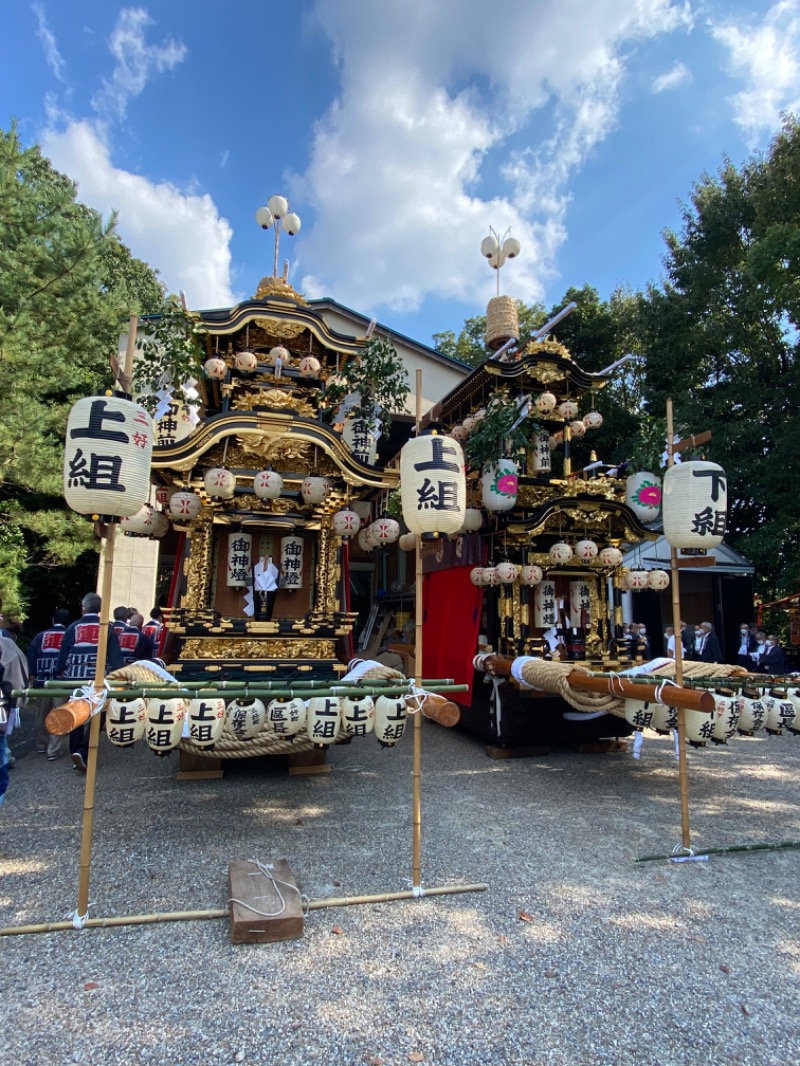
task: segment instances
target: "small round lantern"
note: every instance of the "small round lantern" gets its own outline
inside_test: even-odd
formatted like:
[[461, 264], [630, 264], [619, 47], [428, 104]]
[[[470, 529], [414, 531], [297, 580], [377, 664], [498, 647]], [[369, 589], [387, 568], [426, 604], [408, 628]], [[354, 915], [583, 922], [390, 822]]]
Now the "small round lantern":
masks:
[[555, 409], [557, 404], [557, 397], [552, 393], [545, 391], [537, 396], [535, 402], [535, 406], [538, 413], [544, 415], [552, 413]]
[[450, 437], [454, 440], [460, 443], [464, 441], [468, 436], [468, 432], [462, 424], [457, 424], [450, 430]]
[[384, 546], [394, 542], [400, 537], [400, 525], [395, 519], [383, 517], [372, 524], [373, 533], [373, 537], [379, 546]]
[[226, 708], [225, 717], [225, 727], [227, 732], [232, 733], [235, 738], [241, 741], [249, 740], [253, 738], [265, 728], [267, 718], [265, 705], [260, 699], [248, 699], [241, 697], [230, 702]]
[[257, 356], [252, 352], [248, 350], [237, 352], [234, 358], [234, 362], [236, 369], [242, 373], [250, 374], [257, 368], [258, 363]]
[[333, 744], [337, 739], [341, 730], [340, 701], [338, 697], [314, 697], [308, 701], [306, 728], [308, 737], [317, 744], [328, 745]]
[[299, 365], [299, 369], [302, 376], [308, 378], [317, 378], [321, 369], [321, 363], [316, 357], [308, 355], [302, 358]]
[[627, 572], [624, 578], [624, 583], [626, 588], [633, 591], [640, 591], [649, 588], [649, 572], [645, 570], [638, 570], [634, 569]]
[[692, 461], [674, 465], [667, 470], [664, 479], [664, 506], [663, 511], [664, 535], [672, 548], [704, 548], [715, 547], [721, 543], [725, 534], [727, 514], [727, 477], [724, 470], [715, 463], [703, 461]]
[[365, 535], [364, 540], [373, 547], [380, 547], [381, 543], [377, 535], [376, 523], [374, 522], [365, 528], [364, 533]]
[[362, 528], [357, 535], [357, 543], [363, 552], [370, 553], [375, 549], [375, 543], [368, 539], [367, 535], [369, 531], [369, 527]]
[[603, 415], [596, 411], [590, 411], [583, 417], [583, 422], [586, 429], [599, 429], [603, 424]]
[[464, 522], [462, 528], [463, 531], [468, 533], [472, 532], [476, 532], [481, 529], [483, 522], [483, 515], [479, 508], [466, 508], [464, 515]]
[[600, 562], [606, 566], [616, 567], [620, 565], [623, 557], [620, 550], [612, 546], [602, 548], [598, 556]]
[[204, 365], [204, 369], [208, 377], [213, 380], [222, 380], [226, 377], [228, 369], [226, 361], [218, 356], [214, 356], [205, 361]]
[[564, 436], [563, 432], [560, 431], [555, 434], [551, 435], [548, 439], [549, 447], [553, 450], [560, 446], [563, 442]]
[[200, 512], [202, 503], [200, 498], [196, 493], [189, 491], [178, 491], [173, 494], [169, 502], [169, 513], [172, 518], [178, 520], [190, 520], [196, 518]]
[[558, 405], [557, 410], [559, 415], [567, 421], [575, 419], [578, 413], [578, 404], [571, 400], [567, 400]]
[[648, 587], [653, 590], [658, 591], [662, 591], [668, 588], [670, 583], [670, 577], [669, 573], [661, 569], [655, 569], [648, 572]]
[[170, 524], [168, 518], [162, 512], [154, 512], [152, 527], [150, 531], [150, 535], [156, 538], [160, 538], [166, 535], [170, 528]]
[[483, 587], [488, 584], [488, 583], [485, 577], [485, 569], [482, 567], [473, 567], [470, 572], [470, 579], [473, 585], [479, 587]]
[[597, 557], [598, 553], [598, 546], [593, 540], [585, 539], [577, 542], [574, 549], [574, 556], [583, 561], [590, 561]]
[[330, 484], [325, 477], [308, 476], [304, 479], [301, 485], [301, 493], [306, 504], [315, 505], [322, 503], [327, 497], [331, 490]]
[[569, 423], [572, 438], [578, 438], [583, 437], [586, 431], [586, 427], [583, 421], [577, 420]]
[[470, 415], [463, 419], [462, 424], [463, 429], [465, 430], [467, 434], [471, 433], [474, 429], [478, 423], [478, 421], [474, 415]]
[[573, 549], [571, 545], [565, 542], [558, 542], [550, 547], [548, 554], [551, 561], [556, 564], [562, 564], [567, 563], [573, 558]]
[[518, 575], [520, 568], [515, 564], [508, 561], [503, 561], [496, 566], [495, 570], [500, 584], [509, 584], [514, 582]]
[[236, 484], [236, 479], [232, 472], [222, 467], [216, 467], [209, 470], [204, 477], [204, 487], [207, 494], [213, 498], [220, 499], [231, 499], [234, 495]]
[[155, 492], [156, 503], [161, 507], [168, 508], [169, 500], [176, 490], [167, 486], [158, 485]]
[[346, 508], [337, 512], [332, 516], [331, 523], [334, 533], [343, 538], [349, 538], [355, 535], [359, 532], [361, 525], [360, 519], [356, 512], [349, 508]]
[[294, 736], [305, 727], [307, 714], [305, 703], [302, 699], [296, 697], [289, 700], [272, 700], [267, 707], [267, 729], [279, 735]]
[[194, 699], [189, 702], [187, 714], [190, 739], [200, 748], [212, 747], [221, 736], [225, 725], [225, 700], [219, 697], [212, 698]]
[[277, 367], [278, 363], [285, 367], [290, 363], [291, 359], [289, 351], [282, 345], [277, 345], [270, 350], [269, 357], [270, 366]]
[[543, 579], [543, 570], [537, 565], [528, 564], [521, 567], [519, 575], [519, 584], [526, 586], [537, 586]]
[[484, 584], [488, 586], [495, 586], [500, 583], [496, 568], [495, 566], [483, 567]]
[[375, 703], [374, 735], [383, 746], [393, 746], [404, 734], [407, 715], [407, 709], [404, 699], [400, 697], [379, 696]]
[[414, 550], [416, 542], [415, 534], [411, 533], [406, 533], [401, 535], [398, 542], [400, 549], [405, 552]]
[[283, 490], [284, 485], [283, 478], [276, 471], [262, 470], [255, 474], [253, 484], [255, 495], [260, 499], [272, 500], [278, 498]]
[[658, 517], [662, 499], [662, 488], [660, 478], [650, 472], [644, 471], [638, 471], [626, 478], [626, 503], [640, 521], [647, 522], [653, 521]]
[[129, 534], [148, 535], [152, 535], [155, 524], [155, 519], [157, 514], [149, 504], [144, 504], [142, 508], [133, 515], [124, 517], [120, 520], [120, 527], [122, 531]]

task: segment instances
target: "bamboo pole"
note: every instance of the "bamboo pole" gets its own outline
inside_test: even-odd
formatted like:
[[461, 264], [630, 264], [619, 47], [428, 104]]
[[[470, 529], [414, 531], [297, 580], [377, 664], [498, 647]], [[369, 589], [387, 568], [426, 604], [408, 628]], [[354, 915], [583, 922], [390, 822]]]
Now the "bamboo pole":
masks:
[[[755, 844], [733, 845], [706, 848], [698, 851], [690, 849], [692, 857], [699, 857], [707, 855], [785, 849], [796, 848], [800, 847], [800, 840], [786, 840], [775, 842]], [[671, 853], [666, 855], [657, 855], [653, 854], [636, 857], [633, 861], [638, 863], [668, 859], [681, 858], [681, 854]]]
[[[690, 845], [690, 822], [689, 815], [687, 750], [685, 708], [678, 707], [677, 724], [681, 817], [681, 837], [683, 847], [688, 849]], [[675, 658], [675, 681], [680, 687], [683, 683], [683, 651], [680, 624], [680, 599], [677, 549], [671, 545], [670, 554], [671, 588]], [[667, 425], [667, 467], [674, 465], [674, 427], [672, 398], [668, 398], [666, 407]]]
[[[422, 714], [420, 710], [414, 715], [413, 734], [413, 765], [412, 834], [412, 887], [418, 889], [421, 885], [421, 767], [422, 745]], [[415, 580], [415, 686], [421, 688], [423, 661], [423, 596], [422, 543], [421, 536], [418, 532], [415, 536], [415, 557], [416, 561]], [[417, 368], [415, 377], [416, 397], [416, 434], [420, 432], [422, 412], [422, 370]]]
[[[84, 927], [98, 928], [127, 925], [152, 924], [159, 922], [219, 919], [230, 916], [229, 909], [192, 910], [106, 918], [91, 918], [82, 923]], [[349, 906], [370, 904], [420, 898], [420, 894], [411, 890], [360, 896], [331, 898], [309, 902], [306, 906], [308, 911]], [[7, 936], [73, 930], [76, 926], [70, 921], [55, 922], [0, 928], [0, 936]], [[486, 891], [489, 887], [485, 882], [466, 885], [425, 888], [423, 897]]]
[[[89, 743], [84, 800], [77, 908], [75, 913], [80, 920], [88, 911], [96, 770], [101, 716], [99, 711], [90, 717]], [[112, 521], [106, 528], [101, 599], [100, 622], [94, 685], [96, 691], [102, 690], [106, 664], [109, 624], [109, 608], [116, 527], [116, 523]]]

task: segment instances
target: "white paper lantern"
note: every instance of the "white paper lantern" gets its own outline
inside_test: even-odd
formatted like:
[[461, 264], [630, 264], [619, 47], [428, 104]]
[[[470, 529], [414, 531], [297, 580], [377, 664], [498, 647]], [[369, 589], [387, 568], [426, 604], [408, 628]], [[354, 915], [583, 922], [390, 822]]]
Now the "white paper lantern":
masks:
[[215, 356], [205, 361], [204, 366], [205, 371], [208, 377], [213, 380], [221, 380], [226, 377], [228, 369], [226, 361], [219, 357]]
[[488, 583], [485, 577], [485, 569], [482, 567], [473, 567], [470, 572], [470, 579], [473, 585], [477, 587], [485, 587]]
[[213, 746], [223, 733], [226, 709], [224, 699], [216, 697], [214, 698], [194, 699], [189, 702], [187, 711], [189, 734], [191, 740], [200, 748], [207, 748]]
[[268, 470], [262, 470], [255, 474], [254, 479], [254, 491], [256, 496], [260, 499], [272, 500], [278, 498], [283, 490], [284, 484], [283, 479], [279, 474], [274, 471]]
[[251, 585], [253, 581], [252, 534], [240, 532], [230, 532], [228, 536], [227, 587], [243, 587]]
[[551, 561], [555, 564], [564, 564], [569, 562], [573, 556], [573, 549], [571, 545], [565, 542], [557, 542], [550, 547], [548, 554]]
[[795, 700], [788, 695], [781, 697], [769, 693], [762, 696], [766, 711], [764, 726], [769, 733], [780, 734], [785, 728], [790, 730], [794, 728], [800, 709]]
[[69, 507], [80, 514], [124, 517], [136, 514], [147, 501], [150, 490], [150, 471], [154, 432], [152, 416], [139, 404], [113, 396], [83, 398], [74, 404], [70, 412], [67, 425], [63, 472], [64, 496]]
[[305, 702], [299, 698], [294, 698], [289, 700], [271, 700], [267, 707], [267, 729], [277, 735], [294, 736], [304, 729], [306, 724], [307, 712]]
[[160, 485], [156, 487], [155, 494], [156, 502], [160, 507], [168, 508], [169, 501], [177, 490], [167, 486]]
[[492, 566], [482, 568], [483, 572], [484, 584], [487, 586], [495, 586], [501, 583], [500, 582], [496, 567]]
[[635, 730], [641, 731], [652, 726], [653, 718], [653, 703], [632, 699], [624, 699], [624, 718]]
[[639, 520], [646, 523], [653, 521], [658, 517], [662, 499], [661, 479], [649, 471], [638, 471], [626, 478], [626, 503], [631, 509]]
[[714, 463], [702, 461], [692, 461], [675, 465], [668, 469], [664, 479], [664, 506], [663, 510], [664, 534], [671, 547], [680, 548], [709, 548], [721, 544], [725, 533], [727, 516], [727, 476], [722, 468]]
[[351, 737], [365, 736], [373, 730], [375, 722], [375, 705], [371, 696], [365, 695], [355, 699], [348, 697], [342, 698], [340, 708], [343, 733]]
[[543, 570], [538, 566], [530, 564], [521, 567], [519, 575], [519, 583], [524, 586], [534, 586], [539, 584], [543, 578]]
[[667, 733], [676, 727], [678, 713], [677, 708], [658, 703], [652, 704], [653, 715], [651, 727], [659, 733]]
[[548, 580], [544, 580], [535, 587], [534, 594], [534, 626], [543, 629], [548, 629], [557, 623], [557, 611], [555, 582]]
[[467, 439], [468, 433], [467, 429], [461, 424], [456, 424], [451, 430], [449, 436], [454, 440], [460, 443]]
[[655, 569], [648, 572], [648, 585], [650, 589], [657, 591], [662, 591], [668, 588], [670, 583], [670, 576], [668, 572], [660, 569]]
[[562, 444], [564, 439], [564, 435], [563, 432], [559, 432], [548, 437], [548, 442], [551, 450], [554, 450]]
[[248, 699], [241, 697], [229, 702], [225, 712], [225, 732], [232, 734], [238, 741], [248, 741], [257, 736], [266, 726], [267, 717], [265, 704], [260, 699]]
[[416, 545], [416, 538], [414, 533], [406, 533], [401, 535], [398, 542], [400, 549], [405, 552], [414, 550]]
[[578, 404], [571, 400], [567, 400], [558, 405], [557, 410], [559, 415], [567, 421], [570, 421], [576, 418], [578, 413]]
[[380, 547], [381, 543], [377, 534], [377, 524], [374, 522], [368, 525], [364, 531], [365, 536], [364, 537], [365, 541], [373, 547]]
[[361, 529], [357, 535], [357, 542], [359, 546], [364, 552], [371, 553], [376, 546], [375, 543], [368, 539], [369, 526]]
[[587, 629], [591, 622], [591, 617], [590, 613], [591, 603], [589, 583], [585, 580], [569, 581], [569, 622], [571, 627], [578, 629]]
[[214, 467], [207, 471], [204, 477], [204, 487], [206, 492], [210, 497], [218, 499], [231, 499], [234, 495], [236, 484], [235, 475], [229, 470], [223, 467]]
[[291, 361], [290, 353], [284, 346], [280, 345], [271, 348], [268, 358], [269, 365], [273, 368], [275, 378], [281, 378], [283, 369], [290, 365]]
[[483, 515], [480, 509], [467, 507], [465, 511], [464, 516], [464, 521], [460, 531], [467, 533], [476, 532], [481, 529], [483, 522]]
[[315, 356], [305, 356], [300, 360], [299, 367], [300, 373], [303, 377], [310, 378], [317, 378], [321, 369], [321, 363]]
[[603, 417], [601, 413], [596, 411], [590, 411], [583, 417], [583, 422], [586, 429], [599, 429], [603, 424]]
[[243, 351], [237, 352], [234, 358], [234, 362], [236, 369], [243, 373], [251, 373], [257, 368], [258, 362], [256, 355], [252, 352], [244, 349]]
[[601, 549], [598, 556], [599, 560], [603, 565], [608, 566], [617, 567], [621, 563], [623, 556], [620, 550], [612, 546], [608, 546]]
[[767, 710], [763, 699], [740, 696], [739, 701], [739, 712], [738, 731], [748, 736], [764, 727]]
[[404, 732], [407, 716], [407, 708], [403, 697], [395, 697], [379, 696], [375, 703], [374, 733], [377, 740], [384, 746], [391, 746], [401, 739]]
[[649, 587], [649, 572], [645, 570], [638, 570], [634, 569], [627, 572], [624, 577], [624, 583], [626, 588], [633, 591], [640, 591]]
[[163, 513], [159, 512], [155, 512], [153, 518], [153, 523], [150, 535], [156, 538], [161, 538], [169, 531], [170, 525], [169, 521]]
[[714, 694], [715, 703], [713, 737], [716, 742], [724, 743], [730, 738], [736, 735], [740, 712], [740, 699], [736, 697], [730, 697]]
[[714, 729], [714, 720], [712, 715], [697, 710], [685, 709], [684, 716], [685, 734], [687, 741], [695, 747], [704, 746], [713, 737]]
[[362, 418], [349, 417], [345, 419], [342, 435], [344, 441], [353, 454], [355, 458], [366, 465], [375, 465], [378, 455], [377, 438], [379, 425], [373, 420]]
[[301, 484], [301, 492], [304, 502], [309, 505], [317, 505], [323, 502], [327, 497], [331, 490], [330, 484], [325, 477], [307, 476]]
[[482, 497], [483, 503], [487, 510], [495, 512], [510, 510], [515, 506], [518, 487], [518, 466], [516, 462], [507, 458], [503, 458], [485, 468], [481, 476]]
[[463, 419], [462, 424], [463, 428], [469, 435], [474, 429], [478, 423], [478, 419], [476, 419], [474, 415], [470, 415]]
[[537, 396], [535, 400], [535, 406], [538, 413], [543, 415], [551, 413], [555, 410], [558, 401], [556, 396], [548, 391], [545, 391]]
[[520, 569], [516, 564], [508, 561], [503, 561], [497, 565], [495, 569], [499, 583], [504, 584], [509, 584], [515, 581]]
[[147, 699], [145, 737], [149, 747], [158, 754], [165, 754], [177, 747], [181, 738], [186, 712], [186, 704], [182, 698], [166, 699]]
[[312, 698], [307, 705], [307, 716], [306, 727], [307, 737], [317, 744], [326, 745], [334, 744], [339, 736], [341, 727], [341, 714], [340, 701], [338, 697], [325, 697], [321, 696]]
[[379, 546], [385, 546], [398, 540], [400, 533], [400, 524], [394, 519], [387, 517], [382, 517], [372, 524], [373, 536]]
[[546, 474], [551, 472], [552, 468], [552, 464], [550, 438], [546, 431], [542, 431], [534, 436], [531, 449], [532, 455], [532, 469], [534, 473]]
[[155, 526], [155, 520], [157, 514], [149, 504], [145, 504], [142, 508], [133, 515], [122, 518], [120, 522], [120, 529], [126, 533], [141, 535], [151, 535]]
[[169, 513], [173, 519], [187, 521], [195, 518], [200, 513], [202, 502], [200, 497], [196, 494], [190, 491], [181, 490], [174, 493], [170, 499], [168, 507]]
[[401, 498], [403, 518], [409, 531], [421, 535], [428, 533], [449, 535], [458, 532], [463, 523], [466, 506], [466, 484], [463, 452], [458, 442], [436, 433], [424, 433], [406, 442], [401, 451]]
[[343, 538], [349, 538], [357, 534], [361, 527], [361, 522], [359, 517], [355, 511], [349, 508], [346, 508], [335, 513], [332, 517], [331, 522], [332, 528], [335, 534]]
[[575, 557], [583, 561], [590, 561], [597, 557], [598, 553], [598, 547], [596, 543], [589, 539], [584, 539], [577, 542], [574, 548], [574, 553]]
[[585, 435], [586, 428], [583, 422], [577, 420], [569, 423], [572, 438], [579, 438]]
[[111, 699], [108, 704], [106, 715], [106, 731], [109, 741], [116, 746], [126, 747], [144, 738], [146, 723], [146, 707], [145, 700], [141, 698], [133, 698], [125, 701]]

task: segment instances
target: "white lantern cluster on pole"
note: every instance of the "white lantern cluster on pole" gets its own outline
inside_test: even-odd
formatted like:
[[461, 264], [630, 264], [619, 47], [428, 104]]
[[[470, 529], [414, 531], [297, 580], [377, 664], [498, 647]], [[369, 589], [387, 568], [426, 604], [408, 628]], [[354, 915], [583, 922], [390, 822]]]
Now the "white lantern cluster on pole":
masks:
[[403, 518], [409, 530], [416, 534], [449, 535], [458, 532], [464, 521], [466, 506], [466, 483], [464, 457], [460, 445], [452, 439], [432, 431], [413, 438], [404, 445], [401, 454], [401, 497]]
[[150, 471], [154, 434], [152, 417], [144, 408], [134, 402], [114, 396], [79, 399], [70, 411], [67, 426], [63, 473], [64, 495], [70, 508], [84, 515], [123, 517], [135, 515], [147, 501], [150, 489]]
[[256, 222], [264, 231], [274, 227], [275, 239], [274, 262], [273, 276], [278, 277], [279, 236], [281, 229], [290, 236], [296, 235], [301, 230], [301, 219], [294, 213], [289, 211], [289, 201], [281, 195], [274, 195], [269, 198], [266, 206], [259, 208], [256, 213]]
[[718, 464], [705, 461], [691, 461], [672, 466], [667, 470], [664, 480], [664, 535], [672, 548], [704, 548], [715, 547], [723, 541], [727, 519], [727, 474]]

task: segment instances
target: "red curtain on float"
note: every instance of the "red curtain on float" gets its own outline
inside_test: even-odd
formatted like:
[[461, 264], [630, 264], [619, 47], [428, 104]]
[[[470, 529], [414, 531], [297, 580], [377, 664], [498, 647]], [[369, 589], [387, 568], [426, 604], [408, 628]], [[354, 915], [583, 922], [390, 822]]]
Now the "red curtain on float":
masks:
[[470, 579], [470, 566], [459, 566], [451, 569], [434, 571], [423, 575], [423, 643], [422, 676], [430, 678], [452, 678], [456, 683], [469, 685], [469, 691], [445, 694], [447, 698], [466, 706], [470, 706], [472, 699], [473, 659], [476, 652], [482, 608], [482, 589], [473, 585]]

